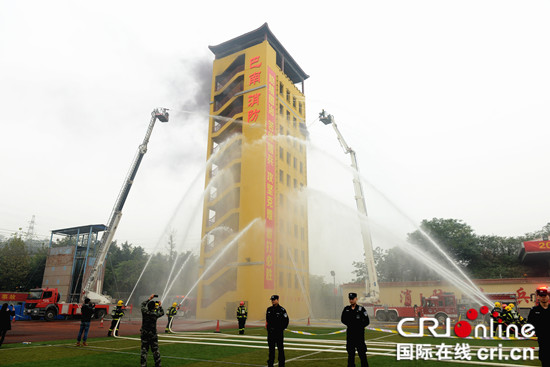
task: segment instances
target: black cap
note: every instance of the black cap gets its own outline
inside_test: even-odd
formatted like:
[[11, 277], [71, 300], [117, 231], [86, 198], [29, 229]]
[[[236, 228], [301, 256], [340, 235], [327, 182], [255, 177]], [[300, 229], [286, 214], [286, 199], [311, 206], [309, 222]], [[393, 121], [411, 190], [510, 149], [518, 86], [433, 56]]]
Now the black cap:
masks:
[[350, 300], [355, 298], [357, 297], [357, 293], [352, 292], [348, 294], [348, 297]]
[[278, 300], [279, 298], [279, 296], [277, 295], [272, 295], [270, 299], [273, 300]]

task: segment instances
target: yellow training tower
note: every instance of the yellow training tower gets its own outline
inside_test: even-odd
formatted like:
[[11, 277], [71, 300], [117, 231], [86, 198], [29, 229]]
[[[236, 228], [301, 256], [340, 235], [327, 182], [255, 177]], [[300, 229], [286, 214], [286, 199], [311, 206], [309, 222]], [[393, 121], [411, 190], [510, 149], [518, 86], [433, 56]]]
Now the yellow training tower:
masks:
[[[251, 319], [263, 319], [272, 294], [280, 295], [280, 304], [286, 308], [292, 321], [310, 316], [307, 202], [303, 188], [307, 187], [305, 104], [303, 91], [304, 81], [308, 77], [272, 33], [266, 23], [260, 28], [210, 48], [215, 55], [213, 66], [205, 191], [200, 259], [200, 274], [202, 278], [198, 286], [197, 317], [203, 319], [234, 319], [239, 301], [245, 301]], [[301, 83], [301, 91], [296, 85]]]

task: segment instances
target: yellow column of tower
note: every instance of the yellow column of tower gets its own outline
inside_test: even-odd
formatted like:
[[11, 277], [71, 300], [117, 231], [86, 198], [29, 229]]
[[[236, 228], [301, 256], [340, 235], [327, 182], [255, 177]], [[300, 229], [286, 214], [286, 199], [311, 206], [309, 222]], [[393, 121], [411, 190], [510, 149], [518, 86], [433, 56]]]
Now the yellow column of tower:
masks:
[[[210, 119], [207, 157], [210, 161], [206, 176], [206, 192], [204, 204], [200, 268], [202, 279], [198, 286], [197, 317], [205, 319], [233, 318], [239, 301], [246, 301], [251, 319], [263, 319], [271, 294], [279, 294], [281, 303], [294, 319], [309, 317], [308, 304], [309, 295], [307, 229], [307, 202], [304, 198], [303, 187], [307, 186], [306, 149], [302, 143], [306, 138], [304, 96], [294, 85], [298, 79], [302, 81], [307, 77], [269, 30], [266, 24], [257, 30], [210, 48], [216, 55], [213, 71], [210, 115], [215, 116]], [[293, 68], [290, 77], [283, 71], [286, 64]], [[293, 62], [285, 64], [285, 57]]]

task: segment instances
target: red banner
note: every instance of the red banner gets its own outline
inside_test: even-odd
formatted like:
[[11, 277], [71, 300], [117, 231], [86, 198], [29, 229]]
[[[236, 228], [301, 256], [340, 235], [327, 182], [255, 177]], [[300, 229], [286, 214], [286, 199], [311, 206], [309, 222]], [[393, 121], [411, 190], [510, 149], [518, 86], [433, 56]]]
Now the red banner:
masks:
[[26, 301], [28, 294], [29, 293], [23, 292], [0, 292], [0, 302], [22, 302]]
[[276, 119], [276, 75], [274, 71], [268, 67], [267, 74], [268, 74], [267, 83], [267, 116], [265, 130], [266, 139], [265, 186], [265, 237], [264, 260], [264, 289], [274, 289], [274, 251], [273, 244], [275, 243], [274, 234], [275, 190], [275, 143], [274, 136], [276, 131], [275, 127]]
[[524, 247], [526, 253], [531, 252], [550, 252], [550, 241], [544, 241], [540, 240], [542, 241], [531, 241], [523, 242]]

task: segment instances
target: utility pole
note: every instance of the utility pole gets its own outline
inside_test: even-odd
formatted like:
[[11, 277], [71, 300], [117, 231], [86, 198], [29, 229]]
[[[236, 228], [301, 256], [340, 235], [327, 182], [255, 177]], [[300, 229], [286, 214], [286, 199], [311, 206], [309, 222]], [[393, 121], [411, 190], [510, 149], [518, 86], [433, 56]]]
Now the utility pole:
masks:
[[32, 240], [34, 237], [35, 216], [36, 215], [32, 215], [32, 218], [30, 222], [29, 223], [25, 237], [26, 240]]
[[335, 273], [336, 272], [332, 271], [330, 273], [333, 278], [333, 295], [334, 303], [333, 301], [334, 309], [334, 317], [336, 320], [337, 316], [337, 307], [336, 303], [337, 297], [337, 292], [335, 282]]

